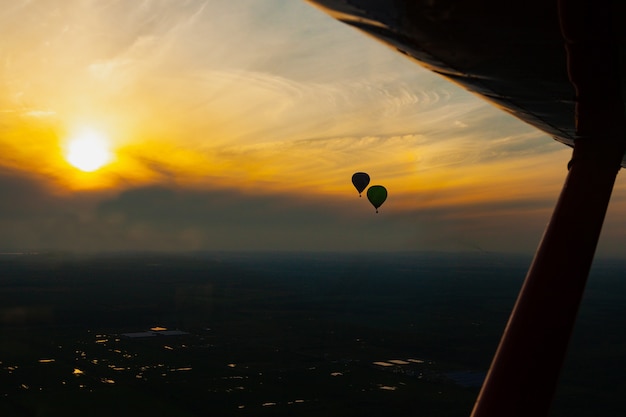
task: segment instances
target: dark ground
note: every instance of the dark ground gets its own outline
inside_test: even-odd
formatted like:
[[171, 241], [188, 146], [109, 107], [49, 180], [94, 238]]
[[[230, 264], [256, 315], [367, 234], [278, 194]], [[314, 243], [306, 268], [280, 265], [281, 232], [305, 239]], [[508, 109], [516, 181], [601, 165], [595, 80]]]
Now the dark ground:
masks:
[[[0, 257], [0, 416], [265, 416], [468, 416], [523, 278], [530, 259], [492, 254], [278, 254], [274, 253], [114, 254], [86, 256], [59, 253]], [[620, 400], [626, 389], [622, 372], [626, 364], [626, 333], [623, 328], [626, 306], [626, 285], [622, 277], [626, 262], [598, 261], [593, 270], [551, 417], [626, 415], [626, 405]], [[127, 338], [124, 333], [145, 331], [157, 326], [184, 331], [185, 335]]]

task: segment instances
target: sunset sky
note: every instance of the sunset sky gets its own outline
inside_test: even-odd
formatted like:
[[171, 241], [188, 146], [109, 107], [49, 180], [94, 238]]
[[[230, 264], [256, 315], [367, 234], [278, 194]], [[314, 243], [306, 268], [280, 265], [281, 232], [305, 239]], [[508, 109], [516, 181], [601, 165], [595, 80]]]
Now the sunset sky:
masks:
[[[0, 196], [0, 249], [4, 251], [33, 250], [416, 250], [534, 252], [564, 180], [571, 151], [544, 134], [422, 68], [383, 45], [298, 0], [129, 1], [115, 0], [14, 0], [0, 8]], [[620, 175], [599, 249], [599, 254], [626, 257], [625, 182]], [[67, 160], [73, 138], [97, 137], [108, 147], [109, 159], [101, 168], [85, 173]], [[355, 171], [369, 172], [373, 184], [385, 185], [390, 195], [377, 215], [365, 197], [360, 198], [349, 180]]]

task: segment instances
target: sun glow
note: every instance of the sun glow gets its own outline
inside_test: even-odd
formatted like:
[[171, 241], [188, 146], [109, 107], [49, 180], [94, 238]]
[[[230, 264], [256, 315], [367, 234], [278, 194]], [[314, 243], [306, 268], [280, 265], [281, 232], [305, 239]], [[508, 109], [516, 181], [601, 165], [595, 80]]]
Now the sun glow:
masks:
[[108, 138], [101, 132], [91, 129], [87, 129], [79, 132], [70, 139], [67, 144], [65, 154], [65, 158], [69, 164], [84, 172], [92, 172], [97, 170], [113, 160], [113, 155], [110, 149]]

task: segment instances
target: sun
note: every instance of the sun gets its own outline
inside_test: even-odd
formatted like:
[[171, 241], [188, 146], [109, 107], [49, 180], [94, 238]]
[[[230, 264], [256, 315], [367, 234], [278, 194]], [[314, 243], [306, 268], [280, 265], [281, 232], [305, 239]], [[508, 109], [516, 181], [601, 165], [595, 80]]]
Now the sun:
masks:
[[99, 131], [92, 129], [85, 129], [72, 136], [67, 143], [64, 156], [68, 163], [80, 170], [86, 172], [92, 172], [97, 170], [113, 160], [113, 155], [110, 149], [109, 141], [105, 134]]

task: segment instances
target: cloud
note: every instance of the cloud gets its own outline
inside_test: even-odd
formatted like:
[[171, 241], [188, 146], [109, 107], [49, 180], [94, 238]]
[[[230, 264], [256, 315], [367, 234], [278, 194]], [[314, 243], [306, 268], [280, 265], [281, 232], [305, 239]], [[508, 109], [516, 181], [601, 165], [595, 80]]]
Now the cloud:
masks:
[[[97, 193], [77, 193], [61, 195], [43, 187], [31, 179], [5, 172], [0, 178], [0, 225], [3, 231], [0, 241], [0, 248], [11, 249], [119, 250], [124, 249], [172, 250], [215, 249], [341, 249], [345, 244], [349, 246], [358, 242], [348, 233], [343, 237], [337, 235], [354, 226], [353, 215], [349, 215], [337, 203], [315, 199], [303, 200], [287, 195], [247, 195], [231, 190], [194, 190], [160, 186], [131, 189], [116, 195]], [[373, 214], [368, 210], [364, 210], [359, 217]]]
[[[70, 0], [61, 2], [15, 1], [0, 11], [3, 34], [0, 97], [0, 247], [28, 248], [185, 250], [190, 249], [352, 249], [356, 250], [454, 248], [460, 245], [531, 250], [564, 178], [570, 151], [544, 135], [388, 49], [300, 1], [144, 1]], [[79, 174], [63, 160], [60, 150], [68, 133], [78, 125], [93, 125], [111, 136], [117, 162], [90, 176]], [[387, 186], [391, 196], [378, 217], [364, 198], [358, 199], [349, 179], [354, 171], [368, 171], [374, 182]]]
[[[542, 212], [546, 205], [540, 201], [525, 205], [483, 205], [415, 209], [408, 212], [394, 209], [393, 198], [376, 214], [365, 198], [358, 198], [355, 191], [350, 193], [350, 198], [297, 197], [291, 194], [250, 194], [228, 189], [201, 190], [177, 187], [157, 186], [130, 189], [118, 194], [78, 193], [59, 195], [29, 179], [5, 173], [0, 180], [0, 225], [4, 233], [0, 237], [0, 249], [57, 249], [81, 251], [122, 250], [135, 250], [139, 249], [169, 251], [202, 250], [372, 250], [457, 249], [460, 241], [476, 242], [486, 248], [494, 248], [492, 241], [514, 231], [515, 227], [499, 229], [499, 236], [485, 237], [485, 232], [495, 215], [512, 222], [512, 216], [529, 209]], [[528, 236], [532, 229], [526, 221], [521, 235]], [[518, 236], [517, 244], [525, 240]]]
[[[232, 189], [198, 189], [161, 185], [133, 188], [114, 193], [84, 192], [61, 194], [43, 186], [39, 181], [5, 170], [0, 177], [0, 250], [70, 250], [74, 251], [143, 250], [174, 251], [201, 250], [331, 250], [354, 251], [403, 250], [479, 250], [533, 253], [556, 201], [561, 184], [553, 184], [544, 198], [532, 193], [499, 200], [459, 200], [453, 204], [431, 204], [427, 201], [437, 196], [429, 192], [415, 192], [403, 197], [392, 193], [377, 215], [365, 198], [358, 198], [355, 190], [346, 188], [344, 197], [301, 196], [290, 193], [243, 192]], [[618, 194], [610, 209], [599, 250], [600, 255], [619, 255], [624, 234], [621, 219], [624, 203]], [[413, 198], [413, 203], [408, 207], [401, 207], [401, 198]], [[618, 184], [618, 190], [624, 188], [622, 179]]]

